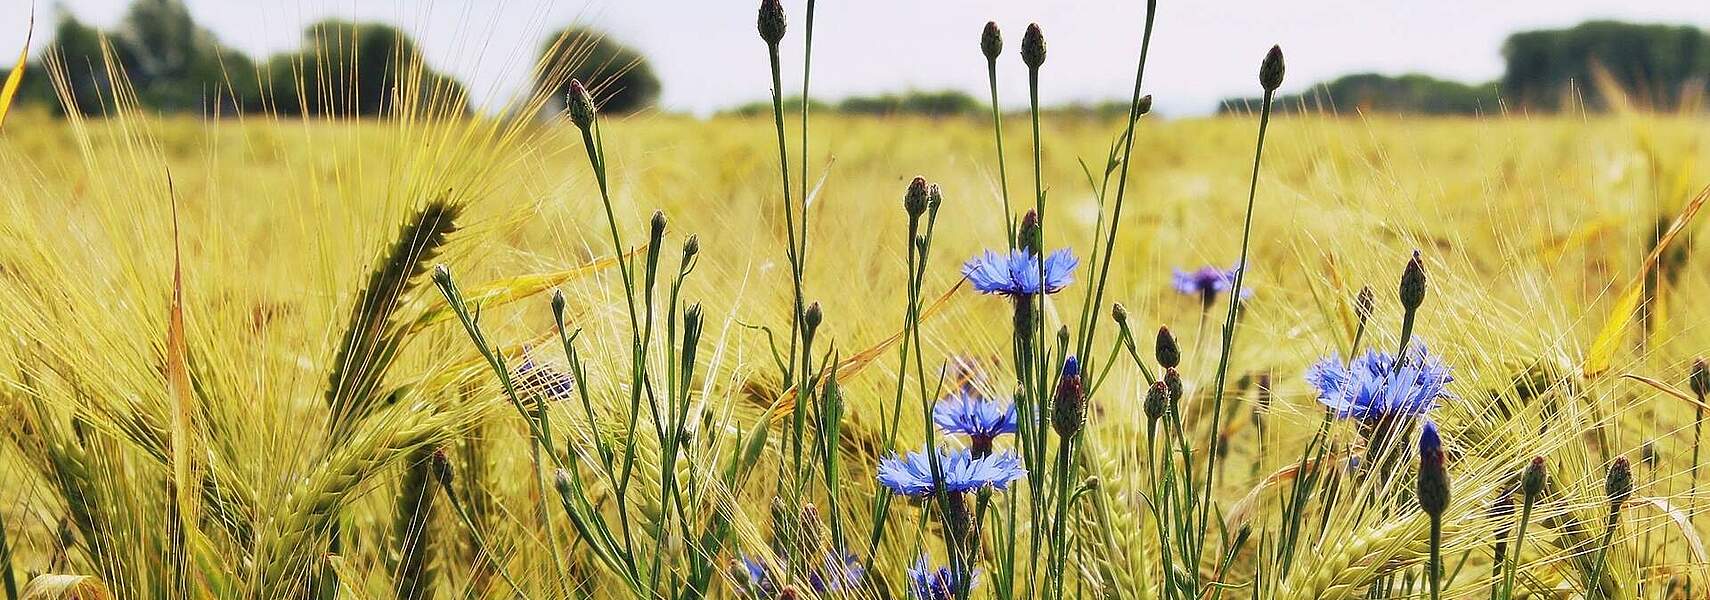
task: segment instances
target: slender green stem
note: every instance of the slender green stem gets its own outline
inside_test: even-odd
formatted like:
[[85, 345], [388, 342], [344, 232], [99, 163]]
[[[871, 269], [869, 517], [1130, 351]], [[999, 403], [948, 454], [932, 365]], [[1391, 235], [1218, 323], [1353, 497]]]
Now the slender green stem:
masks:
[[1499, 600], [1507, 600], [1512, 597], [1514, 575], [1518, 568], [1522, 548], [1535, 502], [1535, 498], [1527, 498], [1522, 509], [1520, 520], [1502, 581], [1502, 590]]

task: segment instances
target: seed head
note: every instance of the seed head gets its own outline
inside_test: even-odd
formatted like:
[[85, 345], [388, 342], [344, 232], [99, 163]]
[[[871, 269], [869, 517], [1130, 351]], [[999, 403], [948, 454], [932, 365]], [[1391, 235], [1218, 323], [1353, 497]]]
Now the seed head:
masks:
[[758, 11], [757, 28], [761, 38], [769, 45], [777, 45], [784, 36], [786, 28], [786, 22], [783, 8], [779, 0], [762, 0]]
[[1357, 295], [1355, 301], [1355, 311], [1360, 324], [1364, 324], [1369, 320], [1375, 309], [1375, 298], [1370, 286], [1363, 286]]
[[928, 206], [928, 199], [929, 193], [927, 180], [920, 176], [916, 176], [910, 183], [906, 191], [903, 204], [906, 212], [911, 218], [919, 216], [925, 212]]
[[1151, 386], [1144, 400], [1143, 409], [1149, 422], [1155, 422], [1163, 416], [1165, 408], [1169, 400], [1170, 391], [1165, 381], [1158, 381]]
[[1023, 37], [1021, 45], [1021, 56], [1024, 63], [1031, 69], [1038, 69], [1046, 59], [1046, 44], [1037, 22], [1029, 25]]
[[1694, 360], [1691, 372], [1689, 386], [1700, 402], [1705, 401], [1710, 395], [1710, 368], [1702, 357]]
[[1633, 485], [1630, 465], [1625, 457], [1619, 457], [1611, 466], [1607, 475], [1605, 488], [1611, 511], [1617, 511], [1631, 495]]
[[1434, 423], [1426, 422], [1419, 440], [1419, 449], [1420, 463], [1418, 479], [1418, 500], [1423, 511], [1434, 517], [1440, 517], [1450, 500], [1450, 488], [1439, 433]]
[[993, 61], [1001, 54], [1003, 42], [1001, 34], [998, 25], [994, 22], [988, 22], [984, 27], [980, 41], [980, 46], [982, 53], [989, 61]]
[[1260, 84], [1266, 92], [1274, 92], [1283, 83], [1285, 68], [1283, 54], [1279, 46], [1274, 45], [1267, 53], [1262, 63], [1259, 75]]
[[1057, 389], [1052, 412], [1053, 424], [1058, 434], [1065, 439], [1074, 437], [1084, 426], [1086, 418], [1086, 403], [1079, 362], [1075, 356], [1069, 356], [1065, 361]]
[[1036, 210], [1030, 209], [1022, 218], [1018, 227], [1017, 242], [1021, 248], [1029, 251], [1036, 255], [1040, 254], [1042, 243], [1040, 218]]
[[1158, 331], [1155, 343], [1155, 356], [1159, 364], [1167, 370], [1179, 366], [1181, 359], [1181, 353], [1177, 342], [1173, 335], [1167, 327], [1161, 326]]
[[1542, 456], [1535, 456], [1523, 472], [1521, 486], [1525, 500], [1529, 503], [1535, 501], [1543, 491], [1546, 473], [1545, 462]]
[[1427, 280], [1420, 252], [1415, 250], [1405, 268], [1399, 287], [1399, 298], [1404, 308], [1410, 312], [1414, 311], [1422, 304], [1427, 288]]
[[571, 79], [567, 99], [567, 107], [571, 121], [580, 129], [586, 130], [594, 121], [596, 112], [594, 103], [588, 91], [578, 79]]

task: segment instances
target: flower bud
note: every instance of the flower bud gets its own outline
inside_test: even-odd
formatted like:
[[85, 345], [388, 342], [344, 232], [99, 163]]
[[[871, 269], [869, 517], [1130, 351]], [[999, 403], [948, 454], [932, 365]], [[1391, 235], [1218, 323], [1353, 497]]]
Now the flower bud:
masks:
[[989, 61], [994, 60], [1001, 54], [1003, 41], [1001, 35], [998, 25], [994, 22], [988, 22], [983, 29], [980, 41], [980, 46], [982, 53]]
[[451, 283], [451, 275], [448, 267], [444, 264], [436, 264], [432, 277], [433, 281], [438, 285], [443, 286], [449, 286]]
[[1375, 298], [1370, 286], [1363, 286], [1357, 295], [1355, 301], [1355, 312], [1360, 324], [1364, 324], [1369, 320], [1375, 309]]
[[1283, 54], [1279, 46], [1274, 45], [1267, 53], [1262, 63], [1259, 75], [1259, 79], [1262, 87], [1266, 92], [1274, 92], [1283, 83], [1285, 68]]
[[1522, 474], [1521, 488], [1526, 502], [1533, 502], [1542, 493], [1546, 475], [1545, 460], [1540, 456], [1535, 456], [1530, 462]]
[[927, 200], [927, 207], [928, 211], [935, 213], [942, 204], [943, 198], [940, 187], [936, 184], [933, 184], [928, 187]]
[[698, 235], [692, 234], [685, 239], [682, 249], [682, 261], [686, 263], [690, 262], [698, 253], [700, 249], [698, 239]]
[[666, 231], [668, 221], [661, 210], [656, 210], [653, 214], [650, 223], [649, 239], [650, 241], [650, 248], [657, 248], [663, 237]]
[[1036, 255], [1040, 253], [1042, 244], [1040, 217], [1035, 210], [1030, 209], [1022, 218], [1018, 227], [1017, 242], [1020, 248], [1031, 252]]
[[1421, 257], [1420, 252], [1415, 250], [1405, 268], [1399, 288], [1399, 298], [1404, 308], [1410, 312], [1415, 311], [1422, 303], [1427, 289], [1427, 280]]
[[1166, 369], [1170, 369], [1180, 366], [1181, 354], [1177, 341], [1167, 327], [1161, 326], [1158, 331], [1155, 344], [1155, 355], [1159, 364]]
[[1031, 69], [1038, 69], [1046, 59], [1046, 44], [1041, 31], [1037, 23], [1033, 23], [1028, 26], [1021, 43], [1021, 55], [1024, 63]]
[[916, 176], [909, 185], [905, 193], [904, 204], [905, 210], [910, 217], [917, 217], [924, 213], [928, 206], [928, 184], [924, 177]]
[[1084, 426], [1086, 418], [1086, 403], [1079, 362], [1075, 356], [1069, 356], [1065, 361], [1057, 389], [1052, 412], [1053, 424], [1058, 434], [1065, 439], [1071, 438], [1078, 434]]
[[1694, 360], [1690, 376], [1689, 387], [1700, 402], [1704, 402], [1710, 395], [1710, 368], [1702, 357]]
[[1141, 97], [1138, 102], [1134, 107], [1134, 116], [1139, 117], [1150, 113], [1153, 107], [1153, 96], [1148, 94]]
[[452, 468], [446, 452], [443, 448], [436, 448], [432, 454], [430, 466], [430, 472], [436, 482], [443, 486], [449, 486], [453, 479]]
[[1178, 404], [1182, 398], [1184, 393], [1184, 388], [1182, 380], [1178, 372], [1175, 368], [1166, 368], [1163, 381], [1166, 385], [1169, 396], [1169, 404], [1172, 408]]
[[562, 319], [566, 306], [566, 299], [561, 289], [555, 289], [551, 301], [551, 309], [556, 319]]
[[1149, 422], [1154, 422], [1163, 416], [1170, 394], [1167, 384], [1163, 381], [1157, 381], [1150, 387], [1144, 401], [1143, 410]]
[[1607, 475], [1605, 489], [1611, 511], [1618, 510], [1632, 494], [1633, 485], [1630, 465], [1625, 457], [1619, 457], [1611, 466]]
[[571, 79], [567, 99], [567, 108], [571, 121], [580, 129], [586, 130], [594, 121], [596, 112], [594, 103], [588, 91], [578, 79]]
[[1128, 315], [1125, 307], [1120, 303], [1113, 303], [1112, 310], [1112, 317], [1115, 323], [1122, 325], [1126, 324]]
[[555, 469], [554, 476], [554, 484], [556, 489], [561, 496], [568, 499], [572, 493], [572, 488], [570, 476], [565, 469]]
[[1418, 500], [1422, 510], [1433, 517], [1441, 517], [1450, 500], [1450, 488], [1439, 433], [1434, 423], [1426, 422], [1419, 440], [1419, 448], [1420, 464], [1418, 478]]
[[805, 310], [802, 317], [804, 328], [804, 338], [811, 340], [817, 330], [823, 319], [823, 313], [819, 302], [816, 301], [810, 304]]
[[777, 45], [784, 36], [786, 28], [786, 22], [783, 8], [779, 0], [762, 0], [758, 13], [757, 28], [761, 38], [769, 45]]

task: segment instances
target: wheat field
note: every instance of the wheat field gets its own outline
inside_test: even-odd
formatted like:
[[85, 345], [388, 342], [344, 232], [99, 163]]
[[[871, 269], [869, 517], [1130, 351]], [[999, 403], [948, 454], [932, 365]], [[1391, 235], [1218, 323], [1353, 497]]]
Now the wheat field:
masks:
[[[119, 98], [107, 119], [14, 112], [0, 135], [0, 317], [9, 334], [0, 369], [0, 511], [9, 598], [903, 597], [1274, 598], [1424, 597], [1432, 554], [1442, 556], [1442, 597], [1497, 597], [1516, 512], [1496, 510], [1535, 455], [1550, 469], [1513, 564], [1515, 598], [1703, 598], [1710, 566], [1701, 538], [1696, 425], [1704, 399], [1687, 380], [1694, 359], [1710, 353], [1707, 271], [1697, 266], [1710, 127], [1698, 114], [1503, 114], [1474, 119], [1322, 114], [1269, 118], [1260, 171], [1251, 165], [1259, 115], [1137, 120], [1129, 164], [1119, 164], [1126, 120], [1047, 115], [1038, 126], [1045, 248], [1071, 247], [1082, 260], [1073, 282], [1038, 305], [1040, 374], [1083, 348], [1085, 424], [1035, 448], [1000, 441], [1050, 470], [975, 493], [982, 521], [962, 532], [948, 499], [896, 499], [877, 479], [880, 460], [933, 441], [932, 404], [962, 388], [989, 400], [1063, 388], [1018, 370], [1011, 304], [964, 281], [963, 262], [1007, 243], [1007, 221], [1032, 206], [1034, 138], [1025, 112], [1004, 116], [1005, 180], [989, 120], [813, 115], [804, 152], [798, 112], [773, 119], [652, 114], [598, 119], [595, 168], [574, 114], [536, 120], [435, 114], [366, 122], [242, 115], [216, 121], [148, 116]], [[1452, 490], [1437, 549], [1415, 497], [1415, 442], [1329, 417], [1306, 373], [1322, 357], [1405, 345], [1397, 286], [1415, 249], [1430, 285], [1410, 332], [1453, 370], [1429, 420], [1442, 434]], [[1168, 326], [1180, 347], [1179, 455], [1146, 412], [1159, 326]], [[1221, 357], [1228, 294], [1207, 304], [1172, 287], [1172, 269], [1238, 265], [1250, 237], [1236, 327]], [[936, 184], [928, 251], [912, 251], [908, 191], [916, 175]], [[801, 256], [800, 294], [823, 318], [805, 351], [796, 347], [791, 256]], [[1611, 506], [1605, 476], [1618, 457], [1631, 461], [1632, 495]], [[1088, 298], [1113, 225], [1119, 227], [1099, 301]], [[910, 574], [917, 561], [952, 564], [941, 576]], [[1363, 285], [1376, 292], [1369, 323], [1355, 301]], [[781, 188], [778, 141], [787, 140], [790, 182]], [[1125, 173], [1120, 220], [1110, 211]], [[827, 551], [836, 568], [802, 556]]]

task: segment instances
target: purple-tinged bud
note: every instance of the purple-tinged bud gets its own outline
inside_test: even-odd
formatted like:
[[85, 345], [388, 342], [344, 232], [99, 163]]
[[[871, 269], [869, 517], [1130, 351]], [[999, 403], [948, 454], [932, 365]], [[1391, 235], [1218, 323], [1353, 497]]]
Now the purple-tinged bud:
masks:
[[1527, 503], [1534, 502], [1541, 494], [1544, 488], [1546, 473], [1546, 466], [1543, 457], [1535, 456], [1530, 462], [1524, 471], [1522, 477], [1521, 488]]
[[1617, 511], [1630, 498], [1633, 488], [1631, 469], [1629, 462], [1625, 457], [1619, 457], [1610, 467], [1607, 475], [1605, 489], [1611, 512]]
[[1169, 401], [1170, 392], [1166, 383], [1162, 381], [1157, 381], [1150, 387], [1144, 401], [1143, 410], [1149, 422], [1155, 422], [1162, 417]]
[[1262, 88], [1267, 92], [1274, 92], [1283, 83], [1285, 68], [1283, 54], [1279, 46], [1274, 45], [1267, 53], [1262, 63], [1259, 74], [1259, 78]]
[[916, 176], [910, 183], [906, 191], [903, 204], [906, 212], [911, 217], [917, 217], [927, 210], [929, 193], [927, 180], [920, 176]]
[[1440, 436], [1434, 423], [1426, 422], [1419, 440], [1419, 450], [1420, 464], [1418, 478], [1418, 500], [1423, 511], [1433, 517], [1441, 517], [1450, 500], [1450, 489]]
[[758, 11], [757, 28], [761, 38], [769, 45], [777, 45], [784, 36], [786, 29], [786, 20], [780, 0], [762, 0]]
[[1041, 251], [1042, 243], [1040, 218], [1036, 210], [1030, 209], [1022, 218], [1018, 227], [1017, 242], [1020, 248], [1027, 250], [1038, 256]]
[[1182, 380], [1178, 372], [1175, 368], [1166, 368], [1165, 374], [1162, 381], [1166, 384], [1169, 395], [1170, 406], [1173, 408], [1178, 405], [1184, 394], [1184, 388]]
[[1161, 326], [1158, 331], [1155, 343], [1155, 355], [1159, 364], [1166, 369], [1172, 369], [1180, 365], [1181, 355], [1179, 345], [1170, 330], [1165, 326]]
[[1420, 252], [1415, 249], [1404, 270], [1399, 287], [1399, 298], [1404, 308], [1410, 313], [1416, 310], [1422, 304], [1427, 288], [1427, 279]]
[[1065, 439], [1073, 438], [1084, 427], [1087, 413], [1086, 402], [1079, 361], [1075, 356], [1068, 356], [1064, 363], [1052, 410], [1053, 424], [1058, 434]]
[[1046, 44], [1040, 28], [1037, 22], [1029, 25], [1024, 34], [1021, 45], [1021, 56], [1024, 63], [1031, 69], [1038, 69], [1046, 59]]
[[569, 116], [572, 122], [580, 129], [586, 130], [593, 123], [596, 113], [595, 105], [589, 92], [579, 80], [571, 79], [566, 102]]
[[449, 486], [453, 479], [452, 468], [446, 452], [443, 448], [436, 448], [432, 454], [430, 466], [430, 471], [436, 482], [443, 486]]
[[1001, 54], [1003, 42], [1001, 34], [998, 25], [994, 22], [988, 22], [983, 29], [980, 41], [980, 47], [983, 55], [990, 61], [994, 61]]

